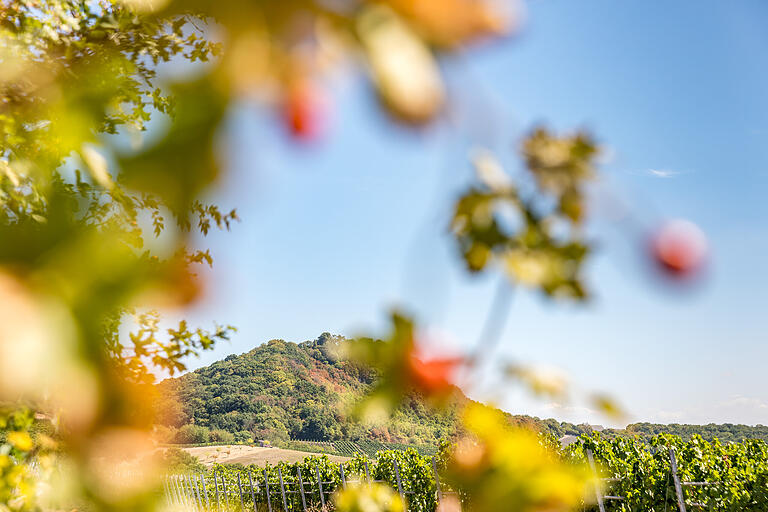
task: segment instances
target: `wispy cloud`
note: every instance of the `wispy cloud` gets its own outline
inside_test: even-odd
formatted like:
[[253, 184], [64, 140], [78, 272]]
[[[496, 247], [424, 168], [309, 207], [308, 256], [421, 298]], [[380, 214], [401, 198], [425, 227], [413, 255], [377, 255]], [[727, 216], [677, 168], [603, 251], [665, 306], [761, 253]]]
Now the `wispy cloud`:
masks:
[[670, 178], [683, 173], [682, 172], [668, 169], [652, 169], [647, 169], [647, 173], [655, 177], [664, 178]]
[[626, 171], [630, 174], [645, 176], [655, 178], [668, 179], [682, 175], [689, 174], [694, 172], [686, 169], [675, 169], [663, 167], [650, 167], [648, 168], [637, 168]]
[[590, 418], [594, 418], [599, 415], [599, 411], [583, 406], [563, 404], [556, 402], [551, 402], [542, 406], [543, 409], [559, 416], [571, 418], [577, 418], [575, 421], [583, 422]]
[[742, 408], [755, 411], [768, 409], [768, 401], [759, 398], [740, 395], [734, 395], [728, 400], [720, 403], [716, 406], [723, 409]]
[[708, 403], [704, 405], [693, 406], [678, 410], [656, 410], [650, 411], [644, 417], [648, 420], [653, 422], [668, 423], [672, 422], [679, 423], [704, 424], [712, 422], [719, 423], [741, 423], [749, 425], [760, 424], [765, 424], [768, 417], [768, 399], [755, 396], [733, 395], [728, 398]]

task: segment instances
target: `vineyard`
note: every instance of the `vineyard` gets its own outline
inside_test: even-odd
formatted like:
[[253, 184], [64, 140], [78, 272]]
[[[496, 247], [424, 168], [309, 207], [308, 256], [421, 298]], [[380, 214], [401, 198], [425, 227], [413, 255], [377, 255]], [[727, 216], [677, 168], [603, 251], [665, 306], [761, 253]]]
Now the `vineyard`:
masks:
[[[658, 435], [648, 442], [627, 438], [606, 439], [583, 436], [580, 441], [562, 449], [559, 455], [574, 464], [590, 464], [596, 476], [596, 487], [582, 508], [587, 511], [634, 511], [655, 512], [680, 510], [768, 511], [768, 444], [758, 439], [721, 445], [718, 441], [708, 442], [697, 436], [686, 442], [675, 436]], [[324, 456], [309, 456], [303, 462], [292, 464], [282, 463], [264, 468], [253, 466], [215, 465], [208, 474], [171, 475], [165, 482], [167, 496], [171, 501], [207, 510], [234, 510], [299, 511], [328, 506], [335, 491], [355, 482], [383, 482], [395, 489], [408, 502], [408, 510], [416, 512], [433, 512], [442, 498], [453, 491], [440, 484], [440, 469], [445, 462], [440, 456], [421, 455], [415, 449], [379, 451], [374, 459], [358, 455], [346, 463], [334, 464]], [[464, 499], [465, 510], [472, 506]]]
[[603, 492], [612, 499], [606, 500], [605, 509], [625, 511], [700, 510], [739, 511], [768, 511], [768, 444], [761, 440], [746, 440], [739, 443], [722, 444], [716, 440], [709, 442], [696, 435], [686, 442], [675, 436], [661, 434], [654, 437], [647, 443], [630, 438], [618, 438], [608, 441], [598, 438], [583, 437], [582, 442], [566, 447], [564, 455], [580, 462], [585, 462], [587, 449], [593, 453], [599, 477], [605, 479]]
[[315, 453], [353, 457], [358, 454], [362, 454], [373, 459], [378, 452], [390, 450], [399, 451], [405, 451], [411, 448], [421, 455], [430, 456], [436, 454], [436, 447], [431, 445], [419, 445], [399, 443], [387, 443], [370, 439], [366, 439], [355, 441], [346, 440], [336, 441], [327, 441], [293, 440], [283, 443], [281, 447], [294, 450]]

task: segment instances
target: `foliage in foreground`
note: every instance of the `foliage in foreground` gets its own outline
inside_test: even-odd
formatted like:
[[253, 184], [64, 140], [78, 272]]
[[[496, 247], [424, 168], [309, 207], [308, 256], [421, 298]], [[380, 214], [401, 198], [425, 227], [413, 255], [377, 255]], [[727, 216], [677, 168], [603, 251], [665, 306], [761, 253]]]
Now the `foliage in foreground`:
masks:
[[[217, 326], [211, 333], [180, 321], [177, 328], [160, 329], [158, 310], [190, 306], [202, 293], [194, 265], [213, 262], [209, 250], [197, 249], [195, 231], [205, 236], [213, 226], [226, 230], [237, 215], [199, 201], [220, 176], [219, 136], [226, 124], [228, 107], [244, 96], [280, 89], [292, 133], [310, 133], [294, 94], [317, 80], [321, 64], [339, 60], [340, 54], [363, 55], [382, 103], [399, 119], [412, 123], [427, 123], [443, 110], [445, 92], [435, 52], [455, 50], [477, 39], [509, 32], [516, 25], [490, 2], [458, 0], [418, 3], [397, 0], [365, 2], [278, 2], [8, 0], [1, 4], [0, 49], [3, 71], [0, 81], [0, 290], [0, 400], [15, 404], [20, 400], [52, 418], [60, 444], [56, 472], [60, 480], [47, 497], [54, 502], [35, 504], [31, 466], [45, 468], [46, 452], [54, 448], [43, 433], [29, 434], [29, 410], [4, 414], [0, 505], [15, 511], [75, 507], [90, 510], [156, 510], [160, 462], [153, 457], [151, 389], [155, 369], [174, 373], [185, 369], [185, 359], [228, 337], [232, 328]], [[465, 193], [456, 204], [451, 227], [468, 270], [478, 272], [501, 267], [509, 280], [553, 297], [586, 298], [581, 269], [591, 248], [582, 231], [585, 182], [593, 176], [597, 145], [583, 132], [561, 137], [536, 128], [519, 148], [536, 190], [534, 194], [491, 171], [496, 166], [478, 165], [487, 179]], [[447, 381], [429, 378], [429, 370], [442, 366], [393, 351], [391, 377], [408, 361], [424, 383]], [[492, 459], [488, 469], [512, 476], [507, 492], [526, 497], [529, 476]], [[158, 68], [168, 61], [209, 62], [190, 74], [159, 81]], [[572, 497], [569, 476], [563, 488], [524, 503], [562, 509]], [[160, 113], [172, 122], [142, 141], [139, 136]], [[547, 459], [536, 460], [537, 473], [558, 474]], [[123, 148], [115, 134], [134, 137], [135, 147]], [[214, 26], [223, 34], [224, 45], [208, 40]], [[132, 460], [144, 473], [135, 479], [125, 464]], [[402, 402], [404, 387], [393, 386], [393, 401]], [[512, 211], [521, 222], [507, 223], [501, 214]], [[126, 325], [135, 314], [135, 331]]]

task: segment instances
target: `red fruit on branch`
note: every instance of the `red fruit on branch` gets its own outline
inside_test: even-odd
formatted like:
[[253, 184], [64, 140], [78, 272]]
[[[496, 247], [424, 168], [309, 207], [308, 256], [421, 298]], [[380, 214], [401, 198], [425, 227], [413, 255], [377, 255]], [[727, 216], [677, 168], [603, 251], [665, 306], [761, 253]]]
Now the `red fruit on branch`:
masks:
[[282, 114], [285, 126], [295, 138], [307, 141], [316, 140], [325, 132], [327, 117], [327, 101], [322, 89], [309, 80], [302, 80], [290, 85], [284, 100]]
[[653, 258], [662, 270], [669, 275], [678, 278], [682, 278], [690, 276], [699, 270], [704, 264], [707, 254], [707, 242], [706, 237], [700, 228], [689, 221], [679, 219], [670, 221], [664, 224], [653, 237], [651, 247]]
[[425, 359], [414, 353], [410, 353], [408, 361], [408, 365], [409, 379], [412, 385], [424, 393], [429, 396], [442, 395], [448, 394], [453, 390], [456, 385], [455, 381], [457, 372], [464, 361], [462, 357], [449, 357]]

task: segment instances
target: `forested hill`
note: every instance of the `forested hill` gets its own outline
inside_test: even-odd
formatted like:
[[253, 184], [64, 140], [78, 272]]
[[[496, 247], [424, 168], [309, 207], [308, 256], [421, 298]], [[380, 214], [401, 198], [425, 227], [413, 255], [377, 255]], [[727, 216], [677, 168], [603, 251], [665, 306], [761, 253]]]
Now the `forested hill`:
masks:
[[[231, 355], [221, 361], [174, 379], [168, 379], [159, 384], [165, 399], [160, 408], [160, 418], [163, 424], [178, 428], [191, 423], [208, 428], [215, 437], [227, 437], [221, 430], [236, 435], [237, 440], [267, 439], [273, 442], [293, 439], [330, 440], [371, 438], [387, 442], [431, 444], [452, 434], [457, 423], [457, 407], [438, 414], [428, 408], [415, 396], [384, 425], [365, 426], [347, 417], [348, 406], [361, 398], [376, 376], [372, 371], [342, 359], [337, 355], [341, 338], [325, 333], [315, 340], [297, 344], [274, 339], [242, 355]], [[184, 441], [201, 441], [206, 433], [187, 428]], [[188, 440], [188, 433], [198, 437]], [[460, 394], [458, 401], [467, 399]]]
[[[339, 346], [343, 338], [325, 333], [315, 340], [297, 344], [280, 340], [272, 340], [241, 355], [231, 355], [220, 361], [177, 378], [164, 380], [159, 386], [163, 398], [159, 407], [159, 419], [167, 428], [164, 438], [178, 442], [239, 441], [264, 438], [276, 443], [290, 439], [331, 440], [349, 440], [372, 439], [389, 443], [432, 444], [453, 434], [458, 424], [458, 404], [469, 399], [458, 391], [453, 406], [440, 413], [431, 410], [415, 395], [384, 425], [366, 426], [352, 420], [346, 414], [350, 404], [361, 398], [375, 378], [375, 372], [339, 357]], [[695, 432], [708, 438], [717, 437], [725, 441], [756, 437], [768, 439], [768, 428], [737, 425], [658, 425], [638, 423], [621, 430], [605, 430], [606, 435], [642, 435], [666, 432], [688, 437]], [[593, 427], [521, 415], [509, 415], [510, 422], [558, 436], [575, 435], [591, 431]]]

